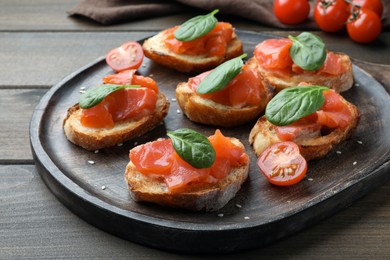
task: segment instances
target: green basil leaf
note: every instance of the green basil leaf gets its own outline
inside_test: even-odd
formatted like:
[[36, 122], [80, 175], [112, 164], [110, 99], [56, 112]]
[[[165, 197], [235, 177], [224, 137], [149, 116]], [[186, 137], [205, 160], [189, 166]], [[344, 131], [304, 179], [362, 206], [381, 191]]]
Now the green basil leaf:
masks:
[[294, 63], [300, 67], [305, 70], [317, 70], [321, 68], [325, 61], [326, 57], [326, 50], [324, 42], [317, 36], [311, 33], [304, 32], [297, 36], [298, 37], [289, 36], [293, 43], [290, 49], [290, 55]]
[[203, 135], [191, 129], [184, 128], [173, 131], [169, 131], [167, 134], [172, 140], [172, 144], [175, 150], [184, 161], [188, 162], [192, 166], [196, 168], [207, 168], [211, 167], [215, 160], [216, 156], [215, 150], [209, 140]]
[[83, 94], [82, 94], [80, 98], [79, 103], [80, 108], [85, 109], [90, 108], [99, 104], [107, 95], [120, 89], [129, 88], [137, 88], [141, 86], [137, 85], [124, 85], [108, 84], [104, 84], [90, 89]]
[[285, 89], [279, 92], [268, 104], [265, 111], [265, 115], [268, 121], [275, 125], [281, 126], [288, 125], [292, 123], [305, 116], [309, 115], [314, 112], [318, 110], [323, 104], [325, 99], [323, 93], [324, 90], [328, 90], [328, 88], [323, 86], [298, 86]]
[[223, 63], [217, 67], [202, 80], [197, 88], [197, 93], [202, 94], [212, 93], [217, 91], [225, 87], [233, 78], [239, 74], [242, 68], [243, 64], [242, 59], [248, 55], [244, 54], [240, 56], [232, 59]]
[[175, 31], [174, 36], [177, 40], [187, 42], [185, 41], [190, 41], [200, 37], [206, 34], [212, 30], [216, 25], [218, 21], [217, 20], [214, 16], [219, 10], [217, 9], [208, 14], [197, 16], [185, 22]]

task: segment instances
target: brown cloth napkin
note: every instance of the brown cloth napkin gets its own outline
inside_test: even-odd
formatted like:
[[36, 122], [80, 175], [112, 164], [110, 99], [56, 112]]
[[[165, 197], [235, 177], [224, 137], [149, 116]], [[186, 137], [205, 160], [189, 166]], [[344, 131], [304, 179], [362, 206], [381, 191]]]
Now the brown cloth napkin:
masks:
[[[302, 24], [295, 26], [284, 25], [277, 20], [273, 13], [273, 0], [254, 0], [250, 1], [244, 0], [159, 0], [150, 1], [134, 0], [80, 0], [74, 8], [68, 11], [68, 14], [72, 16], [84, 16], [104, 25], [108, 25], [154, 17], [174, 14], [187, 11], [194, 8], [202, 9], [199, 13], [203, 10], [209, 11], [215, 9], [219, 9], [221, 14], [233, 15], [254, 21], [266, 25], [278, 28], [311, 29], [318, 29], [312, 18], [312, 7], [310, 17]], [[384, 13], [382, 18], [383, 22], [382, 25], [384, 30], [390, 28], [390, 19], [388, 19], [390, 10], [390, 1], [382, 1], [384, 5]]]

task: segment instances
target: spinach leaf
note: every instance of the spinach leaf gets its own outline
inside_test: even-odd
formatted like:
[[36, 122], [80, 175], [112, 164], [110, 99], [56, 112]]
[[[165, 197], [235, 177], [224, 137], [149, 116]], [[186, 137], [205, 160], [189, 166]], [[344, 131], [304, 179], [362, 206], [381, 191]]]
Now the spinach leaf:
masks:
[[321, 68], [326, 58], [326, 50], [324, 42], [317, 36], [311, 33], [304, 32], [297, 36], [298, 37], [289, 36], [293, 43], [290, 49], [290, 55], [294, 63], [300, 67], [305, 70], [317, 70]]
[[323, 93], [324, 90], [328, 90], [328, 88], [323, 86], [298, 86], [285, 89], [279, 92], [268, 104], [265, 111], [265, 115], [268, 121], [275, 125], [281, 126], [290, 124], [301, 118], [310, 114], [318, 110], [323, 104], [325, 99]]
[[137, 85], [124, 85], [108, 84], [104, 84], [90, 89], [80, 96], [79, 103], [80, 108], [85, 109], [90, 108], [97, 105], [107, 96], [111, 93], [116, 91], [120, 89], [129, 88], [137, 88], [141, 86]]
[[212, 93], [217, 91], [225, 87], [233, 78], [239, 74], [242, 68], [243, 64], [242, 59], [246, 57], [247, 53], [242, 55], [225, 62], [217, 67], [201, 81], [197, 89], [197, 93], [202, 94]]
[[174, 36], [177, 40], [185, 42], [193, 40], [202, 36], [206, 34], [212, 30], [216, 25], [218, 21], [214, 16], [220, 10], [216, 9], [208, 14], [194, 17], [180, 25], [178, 29], [175, 31]]
[[167, 134], [172, 140], [172, 144], [175, 150], [184, 161], [188, 162], [192, 166], [196, 168], [209, 168], [214, 163], [216, 156], [215, 150], [209, 140], [203, 135], [193, 130], [184, 128], [173, 131], [169, 131]]

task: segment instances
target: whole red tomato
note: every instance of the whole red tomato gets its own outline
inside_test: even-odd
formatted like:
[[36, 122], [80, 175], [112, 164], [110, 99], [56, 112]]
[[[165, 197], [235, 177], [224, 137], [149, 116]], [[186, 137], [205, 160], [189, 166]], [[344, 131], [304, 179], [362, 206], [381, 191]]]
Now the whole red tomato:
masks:
[[349, 7], [348, 3], [344, 0], [317, 0], [315, 5], [314, 14], [314, 19], [316, 23], [320, 29], [326, 32], [336, 32], [344, 28], [350, 13], [349, 11]]
[[308, 17], [310, 10], [310, 5], [308, 1], [309, 0], [275, 0], [273, 8], [274, 8], [274, 13], [277, 18], [281, 23], [289, 25], [293, 25], [301, 23]]
[[381, 0], [352, 0], [352, 4], [357, 5], [363, 8], [369, 9], [373, 11], [378, 14], [378, 15], [381, 19], [383, 12], [383, 4]]
[[348, 20], [347, 27], [347, 31], [350, 38], [355, 41], [361, 43], [367, 43], [372, 41], [378, 37], [381, 32], [382, 26], [381, 21], [378, 15], [373, 11], [369, 9], [361, 8], [355, 8]]

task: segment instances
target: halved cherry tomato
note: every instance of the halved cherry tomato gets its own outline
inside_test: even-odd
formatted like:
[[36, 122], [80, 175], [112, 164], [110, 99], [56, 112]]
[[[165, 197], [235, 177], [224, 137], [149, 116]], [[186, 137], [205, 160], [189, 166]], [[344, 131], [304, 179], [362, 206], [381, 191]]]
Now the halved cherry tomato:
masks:
[[317, 0], [314, 11], [314, 19], [316, 23], [320, 29], [326, 32], [336, 32], [344, 28], [350, 13], [349, 10], [349, 6], [347, 2], [343, 0]]
[[287, 186], [295, 184], [302, 180], [306, 174], [307, 170], [307, 163], [303, 156], [300, 153], [298, 145], [293, 142], [280, 142], [272, 145], [262, 152], [258, 159], [257, 163], [262, 173], [269, 182], [275, 185], [282, 186]]
[[284, 24], [291, 25], [293, 25], [301, 23], [308, 17], [310, 10], [310, 5], [308, 0], [276, 0], [274, 1], [274, 5], [273, 7], [274, 13], [278, 20]]
[[352, 4], [357, 5], [363, 8], [369, 9], [373, 11], [378, 14], [378, 15], [381, 19], [383, 12], [383, 4], [381, 0], [352, 0]]
[[372, 41], [377, 38], [380, 34], [382, 29], [382, 25], [381, 20], [377, 14], [373, 11], [368, 9], [362, 8], [355, 8], [348, 20], [347, 27], [347, 31], [350, 38], [354, 41], [360, 43], [368, 43]]
[[138, 69], [142, 62], [144, 57], [142, 46], [137, 42], [129, 41], [117, 48], [110, 50], [106, 56], [106, 61], [109, 66], [114, 70], [118, 72], [129, 69]]

